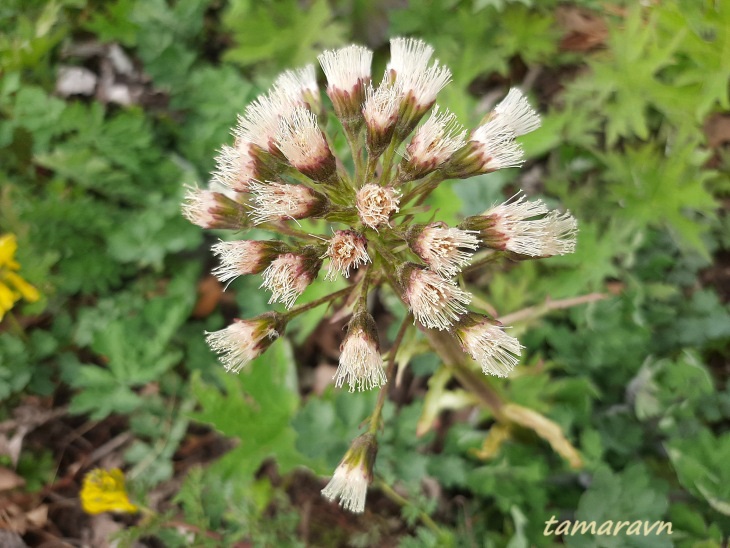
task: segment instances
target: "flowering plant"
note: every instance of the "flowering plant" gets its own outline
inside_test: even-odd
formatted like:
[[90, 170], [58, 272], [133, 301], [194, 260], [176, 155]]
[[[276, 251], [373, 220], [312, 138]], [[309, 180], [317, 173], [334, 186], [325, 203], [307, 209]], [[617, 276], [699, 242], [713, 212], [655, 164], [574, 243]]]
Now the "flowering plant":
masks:
[[[268, 241], [242, 240], [222, 241], [212, 246], [221, 263], [213, 272], [223, 283], [242, 275], [261, 275], [262, 287], [271, 293], [269, 303], [282, 303], [286, 311], [272, 311], [250, 319], [238, 319], [225, 329], [207, 334], [207, 339], [228, 371], [237, 372], [268, 348], [294, 317], [318, 305], [338, 302], [351, 315], [334, 379], [336, 387], [348, 386], [349, 390], [381, 389], [368, 432], [357, 438], [322, 494], [350, 510], [362, 513], [377, 448], [376, 436], [385, 394], [384, 386], [393, 374], [397, 348], [411, 322], [426, 331], [436, 331], [453, 338], [486, 374], [506, 377], [518, 362], [522, 345], [495, 319], [469, 309], [471, 294], [455, 281], [465, 266], [477, 267], [497, 252], [537, 258], [573, 251], [577, 224], [570, 214], [550, 211], [543, 203], [518, 195], [452, 227], [440, 222], [419, 223], [415, 220], [429, 194], [446, 179], [462, 179], [522, 164], [524, 154], [516, 138], [539, 127], [541, 119], [516, 87], [469, 133], [457, 121], [455, 115], [435, 104], [438, 92], [450, 82], [451, 71], [437, 60], [430, 62], [434, 48], [415, 38], [391, 39], [391, 60], [377, 87], [371, 77], [372, 51], [356, 44], [318, 56], [327, 80], [327, 94], [350, 147], [352, 170], [347, 169], [347, 159], [335, 156], [332, 136], [323, 130], [325, 112], [312, 65], [280, 75], [270, 91], [249, 104], [234, 130], [234, 145], [222, 147], [209, 190], [189, 189], [183, 209], [187, 219], [204, 228], [242, 231], [255, 226], [278, 236]], [[376, 323], [368, 309], [368, 290], [388, 283], [410, 312], [389, 352], [387, 370], [382, 356]], [[317, 276], [326, 260], [325, 283], [341, 276], [350, 280], [346, 288], [311, 302], [295, 306], [296, 301]], [[301, 229], [302, 219], [322, 219], [327, 226], [325, 234], [311, 234]]]

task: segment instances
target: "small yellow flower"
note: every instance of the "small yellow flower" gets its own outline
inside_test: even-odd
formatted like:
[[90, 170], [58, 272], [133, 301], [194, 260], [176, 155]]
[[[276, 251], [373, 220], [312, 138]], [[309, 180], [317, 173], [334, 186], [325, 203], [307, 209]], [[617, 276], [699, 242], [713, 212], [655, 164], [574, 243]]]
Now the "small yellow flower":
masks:
[[116, 468], [108, 471], [103, 469], [94, 469], [85, 476], [80, 494], [82, 506], [85, 512], [89, 514], [96, 514], [107, 512], [136, 513], [139, 509], [129, 499], [125, 487], [125, 480], [123, 472]]
[[0, 235], [0, 322], [6, 313], [10, 310], [18, 300], [22, 298], [29, 302], [36, 302], [40, 297], [40, 292], [15, 272], [20, 270], [20, 264], [13, 258], [17, 249], [17, 243], [15, 235], [11, 234]]

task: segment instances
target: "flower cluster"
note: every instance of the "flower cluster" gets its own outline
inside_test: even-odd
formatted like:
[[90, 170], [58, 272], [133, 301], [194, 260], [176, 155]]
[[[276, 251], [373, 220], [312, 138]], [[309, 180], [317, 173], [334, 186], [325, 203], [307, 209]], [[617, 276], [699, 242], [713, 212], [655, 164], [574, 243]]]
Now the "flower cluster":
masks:
[[[523, 150], [516, 138], [540, 127], [540, 117], [516, 87], [470, 132], [460, 125], [454, 114], [436, 104], [437, 93], [452, 79], [450, 69], [433, 58], [433, 47], [415, 38], [391, 39], [391, 60], [378, 83], [371, 76], [372, 50], [356, 45], [322, 53], [318, 58], [327, 81], [326, 92], [349, 145], [349, 156], [334, 150], [332, 135], [325, 131], [326, 116], [313, 65], [283, 73], [270, 90], [251, 103], [239, 118], [232, 145], [221, 148], [209, 189], [189, 189], [183, 209], [187, 219], [204, 228], [243, 231], [254, 226], [275, 235], [268, 241], [241, 240], [221, 241], [212, 247], [221, 264], [212, 272], [224, 283], [243, 275], [259, 275], [272, 303], [282, 303], [284, 310], [236, 322], [224, 329], [207, 334], [208, 343], [217, 353], [228, 371], [237, 372], [271, 345], [292, 318], [312, 307], [342, 299], [352, 316], [343, 343], [334, 385], [352, 390], [382, 389], [390, 377], [394, 355], [389, 356], [387, 371], [382, 357], [376, 324], [368, 309], [368, 289], [388, 284], [393, 288], [421, 329], [446, 331], [490, 375], [506, 377], [519, 361], [521, 346], [496, 320], [470, 309], [472, 297], [457, 280], [466, 266], [479, 267], [478, 254], [508, 253], [526, 257], [542, 257], [573, 252], [577, 225], [571, 214], [551, 211], [540, 201], [529, 201], [522, 193], [452, 227], [442, 222], [416, 222], [430, 193], [444, 180], [467, 178], [523, 164]], [[362, 512], [377, 447], [375, 429], [357, 439], [323, 493], [354, 512]], [[312, 302], [294, 305], [326, 264], [323, 283], [346, 277], [348, 287]]]

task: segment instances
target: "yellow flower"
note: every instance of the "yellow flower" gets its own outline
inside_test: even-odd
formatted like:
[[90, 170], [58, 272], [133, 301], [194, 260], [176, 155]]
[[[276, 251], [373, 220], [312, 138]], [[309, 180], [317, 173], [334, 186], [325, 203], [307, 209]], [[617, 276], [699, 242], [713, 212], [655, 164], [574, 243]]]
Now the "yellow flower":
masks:
[[108, 512], [134, 513], [138, 511], [137, 506], [131, 503], [126, 492], [124, 475], [120, 469], [116, 468], [108, 471], [103, 469], [94, 469], [85, 476], [80, 494], [81, 503], [85, 512], [89, 514], [96, 514]]
[[29, 302], [36, 302], [40, 297], [40, 292], [15, 272], [20, 270], [20, 264], [13, 258], [17, 249], [17, 243], [15, 235], [11, 234], [0, 235], [0, 320], [2, 320], [6, 312], [10, 310], [18, 300], [22, 298]]

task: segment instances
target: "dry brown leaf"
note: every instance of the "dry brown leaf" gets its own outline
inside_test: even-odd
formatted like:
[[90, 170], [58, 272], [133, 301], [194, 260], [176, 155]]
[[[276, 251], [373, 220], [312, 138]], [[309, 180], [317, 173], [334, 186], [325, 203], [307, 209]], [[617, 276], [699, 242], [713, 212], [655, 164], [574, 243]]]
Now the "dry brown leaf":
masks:
[[198, 299], [191, 315], [195, 318], [205, 318], [213, 312], [220, 301], [223, 291], [222, 284], [212, 275], [208, 275], [200, 280], [198, 284]]
[[503, 443], [511, 437], [509, 429], [507, 426], [500, 424], [495, 424], [490, 429], [482, 444], [481, 448], [477, 449], [472, 449], [470, 452], [477, 458], [483, 460], [489, 460], [497, 455]]
[[560, 48], [565, 51], [588, 51], [603, 46], [608, 36], [608, 28], [604, 20], [597, 13], [574, 6], [559, 6], [556, 11], [557, 23], [565, 32], [560, 44]]
[[704, 129], [707, 139], [707, 143], [710, 148], [717, 148], [727, 143], [730, 143], [730, 115], [715, 114], [708, 119], [704, 125]]
[[4, 467], [0, 467], [0, 491], [6, 491], [21, 487], [25, 484], [25, 480], [10, 469]]
[[500, 410], [503, 417], [511, 422], [532, 430], [549, 443], [555, 452], [561, 455], [570, 465], [573, 469], [579, 469], [583, 467], [582, 457], [576, 448], [568, 441], [559, 425], [538, 412], [513, 403], [509, 403], [504, 405]]

